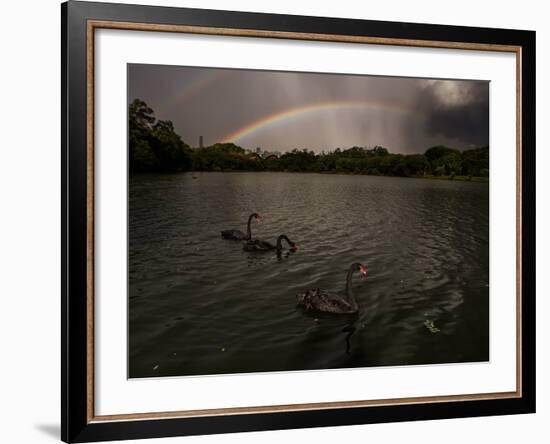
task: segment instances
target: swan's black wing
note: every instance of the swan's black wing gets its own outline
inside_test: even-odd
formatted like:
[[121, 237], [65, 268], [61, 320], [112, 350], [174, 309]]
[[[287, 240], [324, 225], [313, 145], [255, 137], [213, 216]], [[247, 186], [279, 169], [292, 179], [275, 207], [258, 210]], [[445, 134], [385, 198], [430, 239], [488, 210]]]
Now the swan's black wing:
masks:
[[248, 251], [267, 251], [277, 249], [274, 245], [267, 241], [257, 239], [255, 240], [249, 241], [244, 244], [243, 248]]
[[307, 310], [314, 310], [323, 312], [336, 313], [340, 314], [345, 313], [352, 313], [356, 311], [352, 306], [341, 294], [317, 288], [318, 289], [309, 290], [297, 296], [298, 300], [298, 305], [302, 306]]
[[276, 249], [276, 246], [267, 241], [263, 240], [255, 240], [256, 244], [260, 249], [271, 250]]
[[221, 231], [221, 236], [223, 239], [236, 240], [247, 240], [247, 235], [241, 231], [239, 230], [223, 230], [225, 231]]

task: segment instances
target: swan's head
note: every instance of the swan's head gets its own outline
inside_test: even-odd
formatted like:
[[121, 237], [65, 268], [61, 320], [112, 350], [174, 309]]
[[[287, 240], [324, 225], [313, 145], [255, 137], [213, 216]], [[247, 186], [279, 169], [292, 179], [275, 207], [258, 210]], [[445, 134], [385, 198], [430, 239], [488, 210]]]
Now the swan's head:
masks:
[[358, 265], [357, 263], [357, 271], [359, 271], [362, 275], [366, 276], [367, 275], [367, 271], [365, 266], [364, 265], [359, 263]]
[[281, 241], [284, 240], [288, 243], [290, 251], [296, 251], [298, 248], [298, 246], [288, 238], [289, 237], [284, 234], [282, 234], [278, 237], [277, 242], [278, 248], [282, 247], [281, 246]]
[[261, 222], [261, 216], [257, 213], [253, 213], [252, 215], [253, 217], [256, 221], [257, 222]]

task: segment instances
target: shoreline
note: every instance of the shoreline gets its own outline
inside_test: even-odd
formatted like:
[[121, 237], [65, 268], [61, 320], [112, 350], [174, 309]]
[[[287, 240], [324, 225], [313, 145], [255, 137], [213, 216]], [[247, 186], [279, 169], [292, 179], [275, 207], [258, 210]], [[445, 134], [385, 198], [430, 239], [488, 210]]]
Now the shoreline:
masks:
[[451, 181], [477, 183], [484, 183], [488, 184], [490, 179], [489, 177], [476, 176], [462, 176], [458, 175], [451, 178], [451, 176], [437, 176], [433, 175], [421, 176], [404, 176], [378, 175], [329, 171], [324, 172], [312, 171], [301, 172], [287, 171], [269, 171], [239, 170], [226, 170], [214, 171], [192, 170], [185, 171], [149, 171], [137, 172], [130, 175], [154, 174], [166, 175], [175, 174], [188, 174], [211, 173], [277, 173], [300, 174], [312, 174], [333, 175], [356, 176], [382, 177], [404, 179], [419, 179], [445, 181]]

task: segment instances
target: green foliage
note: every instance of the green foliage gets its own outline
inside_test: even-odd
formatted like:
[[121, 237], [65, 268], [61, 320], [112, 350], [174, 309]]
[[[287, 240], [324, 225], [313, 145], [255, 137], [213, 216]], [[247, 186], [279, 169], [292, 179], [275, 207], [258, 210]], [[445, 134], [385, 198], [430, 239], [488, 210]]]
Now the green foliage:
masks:
[[387, 148], [380, 146], [369, 148], [355, 146], [347, 149], [337, 148], [332, 152], [316, 154], [309, 149], [294, 149], [283, 154], [263, 152], [258, 148], [252, 153], [233, 143], [218, 143], [202, 148], [191, 149], [176, 132], [171, 121], [156, 120], [153, 110], [143, 101], [137, 99], [129, 106], [129, 132], [130, 166], [131, 172], [142, 171], [266, 171], [314, 172], [377, 175], [409, 177], [429, 177], [438, 176], [452, 180], [485, 180], [489, 175], [489, 150], [488, 146], [462, 151], [440, 145], [429, 148], [424, 154], [403, 155], [390, 153]]
[[260, 171], [264, 170], [263, 162], [259, 159], [257, 155], [253, 156], [245, 152], [245, 150], [232, 143], [219, 143], [211, 146], [192, 150], [192, 160], [193, 170], [200, 171]]
[[417, 175], [425, 176], [430, 170], [430, 165], [425, 155], [421, 154], [414, 154], [406, 156], [406, 162], [407, 168], [409, 172], [416, 172]]
[[429, 163], [433, 166], [436, 161], [447, 155], [455, 153], [459, 153], [459, 151], [445, 146], [439, 145], [441, 146], [434, 146], [428, 149], [424, 154]]
[[130, 173], [141, 171], [182, 171], [191, 169], [191, 151], [188, 145], [183, 142], [181, 138], [176, 132], [171, 121], [156, 120], [153, 110], [142, 100], [136, 99], [129, 105], [129, 145]]
[[489, 146], [483, 147], [465, 151], [462, 154], [462, 174], [473, 175], [471, 176], [488, 177], [489, 175]]
[[284, 153], [280, 158], [280, 163], [283, 169], [290, 172], [311, 172], [316, 171], [316, 156], [314, 152], [306, 149], [300, 150], [295, 149], [290, 152]]

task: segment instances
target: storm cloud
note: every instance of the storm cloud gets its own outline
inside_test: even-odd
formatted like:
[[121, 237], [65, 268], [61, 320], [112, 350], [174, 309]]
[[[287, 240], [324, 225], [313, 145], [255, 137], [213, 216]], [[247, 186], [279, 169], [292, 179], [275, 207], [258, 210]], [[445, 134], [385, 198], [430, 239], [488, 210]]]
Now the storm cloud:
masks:
[[442, 144], [461, 149], [489, 144], [489, 83], [485, 81], [467, 80], [440, 80], [356, 75], [285, 72], [131, 64], [128, 68], [128, 102], [140, 97], [155, 111], [157, 119], [171, 120], [185, 142], [196, 147], [201, 135], [207, 145], [223, 141], [231, 141], [250, 150], [258, 147], [271, 151], [284, 151], [294, 148], [307, 148], [317, 152], [349, 147], [382, 145], [394, 152], [410, 153], [423, 152], [430, 146]]
[[420, 112], [425, 115], [425, 130], [434, 137], [442, 137], [446, 140], [450, 140], [462, 145], [487, 145], [489, 138], [489, 82], [481, 82], [465, 81], [461, 82], [436, 80], [428, 83], [420, 95], [417, 106]]

